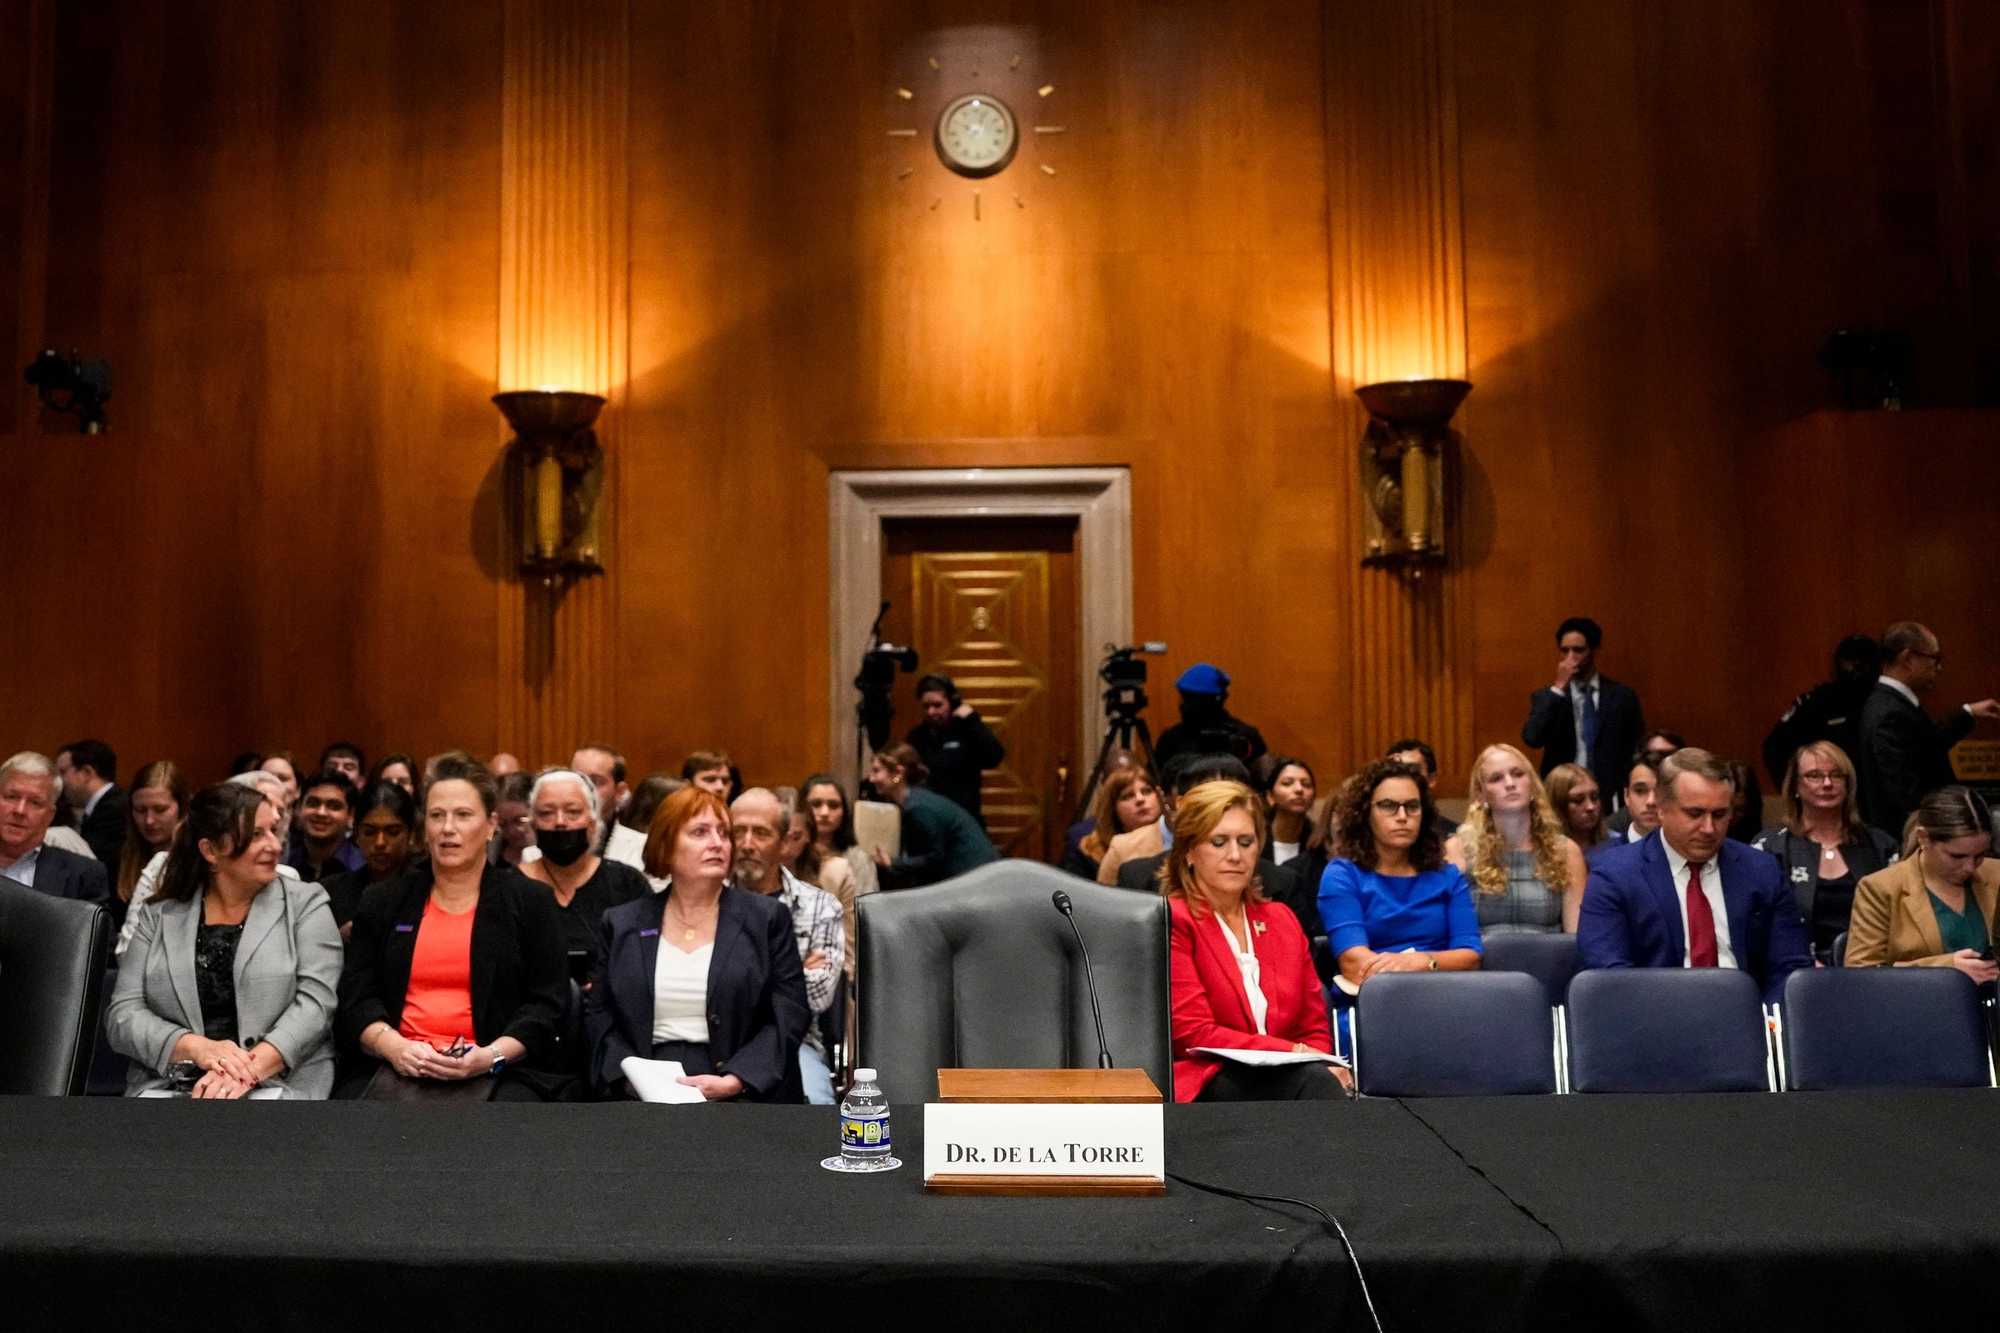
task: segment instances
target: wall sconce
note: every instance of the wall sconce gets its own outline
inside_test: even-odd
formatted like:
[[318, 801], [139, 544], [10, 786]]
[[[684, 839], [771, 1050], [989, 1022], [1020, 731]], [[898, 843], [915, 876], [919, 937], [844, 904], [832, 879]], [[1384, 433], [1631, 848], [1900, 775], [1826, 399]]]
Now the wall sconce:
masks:
[[516, 434], [516, 479], [522, 570], [552, 588], [558, 581], [603, 573], [599, 557], [598, 503], [603, 481], [603, 455], [592, 428], [606, 400], [600, 395], [578, 392], [543, 389], [498, 393], [492, 399]]
[[1420, 579], [1426, 566], [1442, 565], [1446, 557], [1444, 522], [1448, 482], [1447, 451], [1455, 436], [1447, 423], [1474, 386], [1463, 380], [1429, 379], [1378, 383], [1359, 387], [1355, 392], [1372, 417], [1360, 443], [1361, 492], [1364, 498], [1364, 566], [1389, 567], [1411, 579]]

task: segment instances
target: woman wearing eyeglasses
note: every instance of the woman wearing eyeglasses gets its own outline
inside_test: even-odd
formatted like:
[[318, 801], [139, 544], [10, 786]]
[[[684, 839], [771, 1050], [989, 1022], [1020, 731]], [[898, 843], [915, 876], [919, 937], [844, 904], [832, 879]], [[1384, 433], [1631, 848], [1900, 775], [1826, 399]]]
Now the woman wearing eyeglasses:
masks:
[[1813, 955], [1822, 964], [1833, 963], [1833, 944], [1840, 933], [1847, 930], [1858, 883], [1898, 860], [1896, 840], [1886, 831], [1866, 827], [1859, 814], [1854, 766], [1848, 755], [1833, 742], [1824, 740], [1798, 748], [1787, 767], [1781, 789], [1790, 809], [1786, 823], [1760, 832], [1750, 845], [1775, 855], [1784, 870], [1809, 933]]
[[1379, 759], [1347, 781], [1334, 814], [1335, 859], [1330, 861], [1319, 886], [1319, 907], [1342, 977], [1354, 988], [1385, 972], [1478, 970], [1482, 959], [1482, 942], [1470, 887], [1463, 873], [1445, 860], [1436, 809], [1422, 770], [1410, 764]]

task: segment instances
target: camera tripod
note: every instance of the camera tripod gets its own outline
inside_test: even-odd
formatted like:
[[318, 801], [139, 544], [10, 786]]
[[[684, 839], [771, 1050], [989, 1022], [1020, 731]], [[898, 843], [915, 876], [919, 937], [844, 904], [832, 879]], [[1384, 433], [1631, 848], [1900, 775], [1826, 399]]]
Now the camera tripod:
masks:
[[1154, 743], [1147, 723], [1137, 710], [1125, 705], [1116, 696], [1121, 692], [1115, 688], [1107, 692], [1106, 705], [1110, 714], [1105, 735], [1101, 744], [1072, 822], [1078, 822], [1089, 815], [1093, 798], [1102, 778], [1105, 760], [1116, 749], [1131, 750], [1149, 772], [1153, 767]]

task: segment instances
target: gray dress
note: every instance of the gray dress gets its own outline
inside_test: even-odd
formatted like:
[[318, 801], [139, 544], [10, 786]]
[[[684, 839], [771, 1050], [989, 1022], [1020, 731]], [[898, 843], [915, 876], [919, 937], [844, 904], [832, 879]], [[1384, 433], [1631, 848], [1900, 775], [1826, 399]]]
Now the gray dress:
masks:
[[1507, 890], [1500, 894], [1474, 893], [1481, 933], [1487, 936], [1510, 933], [1548, 933], [1562, 931], [1562, 894], [1546, 886], [1537, 875], [1534, 852], [1507, 850], [1505, 854], [1508, 873]]

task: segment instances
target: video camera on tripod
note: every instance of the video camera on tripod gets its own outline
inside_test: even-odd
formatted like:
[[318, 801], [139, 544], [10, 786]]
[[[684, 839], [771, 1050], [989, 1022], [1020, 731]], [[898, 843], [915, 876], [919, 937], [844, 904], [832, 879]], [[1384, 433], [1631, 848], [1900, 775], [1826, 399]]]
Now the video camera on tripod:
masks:
[[1148, 667], [1139, 654], [1160, 655], [1168, 651], [1166, 641], [1149, 641], [1123, 646], [1108, 645], [1098, 673], [1106, 686], [1103, 697], [1108, 726], [1080, 800], [1075, 818], [1084, 819], [1101, 780], [1104, 761], [1116, 749], [1132, 750], [1149, 769], [1152, 763], [1153, 743], [1149, 728], [1141, 715], [1150, 702], [1146, 690]]
[[862, 655], [859, 671], [853, 683], [861, 695], [856, 714], [870, 750], [879, 750], [887, 743], [894, 710], [892, 695], [897, 673], [913, 673], [919, 664], [919, 655], [913, 647], [884, 643], [879, 634], [880, 623], [891, 603], [884, 599], [869, 633], [869, 646]]

